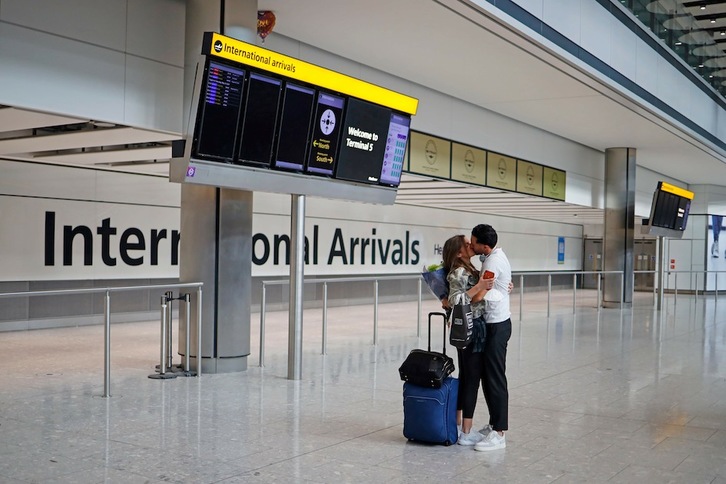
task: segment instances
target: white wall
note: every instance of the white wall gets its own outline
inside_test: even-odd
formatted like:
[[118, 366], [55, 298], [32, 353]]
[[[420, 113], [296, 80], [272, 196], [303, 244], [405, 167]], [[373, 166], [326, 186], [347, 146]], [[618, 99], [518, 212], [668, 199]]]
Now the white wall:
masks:
[[[726, 112], [689, 79], [684, 76], [666, 59], [653, 49], [595, 0], [513, 0], [521, 7], [620, 73], [718, 138], [726, 138]], [[539, 33], [517, 23], [518, 27], [598, 77], [603, 77], [585, 64], [543, 38]], [[503, 18], [507, 17], [483, 0], [475, 1], [488, 11]], [[629, 11], [613, 2], [613, 8], [620, 8], [632, 17]], [[625, 89], [605, 79], [603, 80], [621, 90]]]
[[185, 22], [184, 2], [176, 0], [70, 0], [61, 2], [52, 0], [2, 0], [0, 9], [0, 103], [25, 108], [172, 132], [181, 132], [182, 123], [183, 53]]

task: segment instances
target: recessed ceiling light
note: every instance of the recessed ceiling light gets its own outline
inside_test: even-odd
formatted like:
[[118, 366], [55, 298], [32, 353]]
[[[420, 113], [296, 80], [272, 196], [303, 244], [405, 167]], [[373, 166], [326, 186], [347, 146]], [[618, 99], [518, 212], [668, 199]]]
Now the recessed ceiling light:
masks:
[[706, 10], [706, 6], [705, 5], [701, 5], [700, 8], [700, 10]]
[[678, 41], [674, 44], [677, 46], [683, 45], [682, 44], [682, 42]]
[[714, 24], [712, 23], [716, 23], [716, 20], [715, 19], [711, 19], [710, 22], [710, 23]]

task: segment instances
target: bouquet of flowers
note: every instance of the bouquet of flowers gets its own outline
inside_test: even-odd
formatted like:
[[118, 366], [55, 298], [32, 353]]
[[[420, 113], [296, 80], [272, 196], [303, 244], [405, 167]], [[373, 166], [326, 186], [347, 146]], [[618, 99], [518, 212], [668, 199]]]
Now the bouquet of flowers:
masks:
[[422, 276], [432, 294], [439, 300], [448, 297], [449, 289], [445, 271], [442, 264], [436, 264], [423, 268]]

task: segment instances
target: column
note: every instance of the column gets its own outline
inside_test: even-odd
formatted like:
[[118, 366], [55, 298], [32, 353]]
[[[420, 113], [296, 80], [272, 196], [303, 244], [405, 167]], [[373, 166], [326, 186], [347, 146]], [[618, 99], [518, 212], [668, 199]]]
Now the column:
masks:
[[[242, 371], [247, 369], [247, 357], [250, 352], [250, 329], [253, 192], [196, 185], [181, 184], [181, 245], [180, 282], [203, 282], [202, 327], [202, 373], [216, 373]], [[203, 31], [213, 31], [251, 43], [256, 43], [257, 0], [187, 0], [185, 60], [184, 113], [189, 113], [197, 61], [200, 56]], [[191, 358], [196, 359], [197, 336], [196, 300], [192, 298]], [[184, 129], [187, 130], [191, 120], [184, 118]]]
[[605, 207], [604, 222], [603, 271], [623, 271], [624, 276], [621, 280], [620, 275], [605, 275], [604, 282], [603, 307], [619, 307], [621, 296], [625, 307], [630, 307], [632, 303], [633, 288], [635, 195], [636, 148], [608, 148], [605, 153]]

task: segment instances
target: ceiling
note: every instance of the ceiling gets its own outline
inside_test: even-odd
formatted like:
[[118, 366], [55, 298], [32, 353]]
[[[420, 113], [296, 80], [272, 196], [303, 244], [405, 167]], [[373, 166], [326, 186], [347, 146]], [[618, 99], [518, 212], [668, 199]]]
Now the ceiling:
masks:
[[[258, 0], [259, 10], [272, 10], [277, 16], [275, 32], [461, 99], [598, 150], [620, 146], [637, 146], [639, 165], [689, 184], [709, 184], [726, 179], [726, 155], [692, 134], [670, 124], [646, 106], [635, 103], [526, 37], [491, 18], [467, 0], [366, 0], [333, 2], [322, 0], [291, 2], [287, 0]], [[48, 113], [34, 112], [11, 106], [0, 106], [0, 157], [11, 159], [167, 175], [172, 143], [179, 135]], [[405, 174], [396, 202], [581, 224], [602, 224], [603, 216], [600, 209]], [[497, 77], [489, 74], [490, 66], [502, 66]], [[436, 68], [431, 70], [431, 59], [436, 58]], [[319, 24], [326, 28], [310, 28]]]
[[700, 75], [709, 84], [722, 95], [726, 95], [726, 1], [720, 0], [657, 0], [653, 1], [631, 0], [620, 0], [621, 4], [627, 8], [646, 26]]

